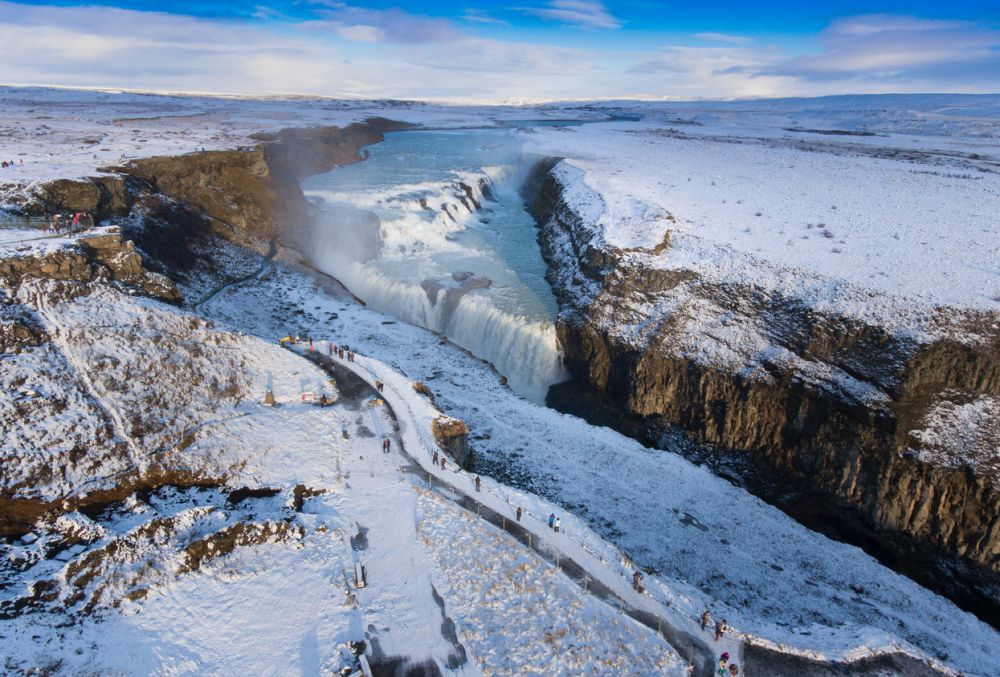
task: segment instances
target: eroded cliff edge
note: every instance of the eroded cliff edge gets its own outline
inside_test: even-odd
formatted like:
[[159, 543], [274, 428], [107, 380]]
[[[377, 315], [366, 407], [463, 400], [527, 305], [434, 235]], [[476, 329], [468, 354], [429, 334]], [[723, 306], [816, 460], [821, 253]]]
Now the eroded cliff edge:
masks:
[[40, 214], [48, 210], [85, 212], [97, 215], [97, 220], [128, 214], [144, 195], [162, 195], [202, 214], [214, 232], [235, 241], [247, 243], [266, 242], [291, 224], [300, 223], [309, 215], [310, 206], [299, 185], [303, 178], [361, 160], [363, 147], [382, 141], [384, 132], [408, 128], [412, 125], [379, 118], [370, 118], [364, 122], [341, 127], [291, 128], [277, 132], [251, 135], [257, 144], [236, 149], [204, 151], [175, 156], [151, 157], [108, 168], [105, 175], [79, 180], [58, 180], [39, 187], [33, 200], [20, 206], [26, 213]]
[[[714, 450], [700, 459], [725, 458], [752, 490], [810, 524], [863, 545], [886, 562], [942, 592], [996, 625], [1000, 620], [1000, 577], [1000, 426], [1000, 317], [986, 312], [939, 308], [908, 323], [878, 323], [818, 310], [805, 295], [781, 293], [750, 284], [719, 282], [670, 261], [670, 229], [655, 248], [623, 250], [605, 244], [601, 229], [570, 194], [581, 189], [573, 168], [553, 158], [538, 165], [525, 191], [540, 226], [539, 237], [560, 308], [557, 331], [574, 383], [550, 392], [552, 405], [594, 418], [654, 445], [678, 428], [696, 442], [710, 443]], [[900, 331], [901, 324], [921, 331]]]
[[[197, 267], [213, 284], [223, 285], [241, 273], [215, 264], [197, 244], [219, 235], [245, 248], [263, 251], [274, 238], [308, 218], [311, 207], [298, 184], [304, 177], [363, 159], [363, 147], [382, 141], [384, 132], [411, 126], [377, 117], [341, 128], [291, 129], [253, 136], [258, 146], [143, 159], [109, 169], [107, 175], [77, 180], [57, 180], [36, 188], [35, 198], [18, 205], [27, 214], [61, 211], [86, 211], [106, 224], [67, 242], [33, 237], [0, 253], [0, 353], [5, 357], [2, 381], [11, 395], [0, 408], [3, 472], [0, 483], [0, 536], [21, 535], [39, 518], [118, 500], [136, 491], [164, 486], [216, 486], [224, 481], [224, 472], [169, 460], [192, 444], [191, 427], [181, 423], [189, 414], [215, 411], [247, 398], [243, 363], [231, 364], [226, 374], [206, 376], [206, 348], [239, 338], [217, 330], [179, 306], [195, 304], [198, 298], [184, 298], [186, 273]], [[163, 384], [175, 380], [183, 385], [172, 395], [163, 395]], [[146, 298], [166, 302], [170, 307], [146, 304]], [[66, 479], [87, 476], [87, 484]]]

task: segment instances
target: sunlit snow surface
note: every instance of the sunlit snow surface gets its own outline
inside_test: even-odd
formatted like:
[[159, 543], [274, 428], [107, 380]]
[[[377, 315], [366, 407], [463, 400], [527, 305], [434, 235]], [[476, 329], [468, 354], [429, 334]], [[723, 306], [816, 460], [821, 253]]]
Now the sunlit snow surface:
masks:
[[[623, 110], [646, 121], [520, 133], [541, 153], [567, 156], [602, 223], [618, 226], [604, 231], [612, 244], [646, 247], [660, 242], [667, 222], [635, 216], [667, 211], [678, 219], [671, 248], [662, 254], [664, 267], [690, 267], [713, 279], [741, 278], [769, 289], [803, 288], [820, 309], [829, 306], [893, 324], [895, 309], [939, 303], [996, 309], [997, 241], [996, 184], [998, 97], [844, 97], [825, 101], [605, 104], [531, 111], [569, 118]], [[446, 412], [467, 420], [482, 465], [564, 506], [567, 531], [583, 534], [583, 522], [657, 572], [649, 587], [694, 614], [707, 604], [741, 630], [825, 655], [898, 642], [918, 647], [970, 675], [990, 670], [996, 663], [997, 632], [937, 595], [886, 569], [856, 548], [827, 540], [700, 467], [513, 396], [487, 366], [429, 333], [363, 307], [296, 272], [278, 269], [272, 277], [232, 287], [202, 309], [220, 322], [274, 340], [300, 317], [300, 328], [347, 343], [430, 385]], [[189, 579], [177, 579], [137, 615], [106, 625], [86, 623], [76, 644], [54, 625], [62, 617], [34, 616], [18, 630], [18, 642], [0, 642], [6, 653], [25, 657], [44, 640], [70, 671], [123, 669], [116, 659], [128, 652], [140, 667], [254, 672], [309, 671], [325, 662], [312, 649], [339, 640], [329, 616], [335, 597], [318, 596], [347, 552], [314, 550], [307, 539], [303, 549], [289, 552], [266, 545]], [[8, 155], [26, 161], [0, 175], [0, 201], [22, 194], [44, 180], [93, 174], [96, 167], [126, 158], [247, 144], [250, 131], [357, 121], [371, 114], [431, 124], [481, 124], [500, 115], [526, 115], [524, 111], [322, 101], [253, 101], [0, 89], [0, 113]], [[212, 434], [198, 452], [212, 458], [252, 459], [235, 481], [332, 486], [331, 421], [289, 401], [286, 406]], [[394, 477], [377, 494], [344, 510], [316, 498], [317, 522], [353, 529], [353, 511], [374, 513], [398, 486]], [[260, 347], [248, 356], [293, 385], [304, 368]], [[357, 455], [370, 455], [376, 439], [354, 439], [342, 449], [360, 479], [371, 467]], [[248, 633], [260, 660], [247, 665], [231, 660]], [[850, 137], [809, 134], [807, 128], [867, 130], [880, 136]], [[941, 419], [978, 416], [989, 404], [977, 402], [961, 410], [939, 412]], [[267, 631], [235, 623], [247, 613], [269, 614]], [[123, 623], [147, 624], [141, 639], [120, 630]], [[880, 157], [865, 148], [897, 147], [897, 157]], [[399, 558], [399, 591], [413, 579]], [[3, 246], [38, 251], [54, 242]], [[288, 635], [271, 634], [282, 622], [298, 630]], [[137, 646], [162, 646], [154, 661]], [[227, 584], [240, 575], [254, 588]], [[172, 627], [172, 642], [164, 644], [162, 627]], [[847, 215], [834, 222], [826, 210]]]
[[[310, 197], [321, 200], [325, 211], [315, 228], [303, 236], [307, 256], [317, 268], [338, 278], [371, 306], [410, 322], [439, 332], [496, 366], [520, 394], [541, 402], [548, 386], [560, 379], [562, 374], [553, 321], [558, 308], [544, 276], [546, 269], [536, 241], [537, 228], [518, 191], [532, 159], [520, 157], [522, 141], [509, 129], [444, 131], [408, 131], [388, 134], [385, 142], [371, 148], [369, 160], [308, 179], [304, 187]], [[378, 229], [380, 242], [367, 246], [361, 243]]]

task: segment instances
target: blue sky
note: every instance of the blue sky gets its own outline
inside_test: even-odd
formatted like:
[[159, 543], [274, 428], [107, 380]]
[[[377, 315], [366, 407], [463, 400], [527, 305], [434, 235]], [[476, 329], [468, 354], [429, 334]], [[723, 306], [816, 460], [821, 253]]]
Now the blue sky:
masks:
[[838, 2], [684, 2], [641, 0], [517, 0], [489, 3], [462, 0], [347, 2], [332, 0], [263, 0], [259, 2], [119, 0], [0, 2], [0, 78], [4, 83], [255, 94], [306, 94], [469, 101], [611, 98], [716, 98], [894, 92], [1000, 92], [1000, 2], [842, 1]]

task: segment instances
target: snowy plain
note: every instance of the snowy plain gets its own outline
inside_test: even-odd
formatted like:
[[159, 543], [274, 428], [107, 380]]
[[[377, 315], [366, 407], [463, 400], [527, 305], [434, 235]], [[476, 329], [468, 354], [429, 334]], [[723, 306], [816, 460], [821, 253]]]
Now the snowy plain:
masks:
[[[334, 281], [303, 271], [277, 267], [269, 279], [229, 289], [205, 305], [204, 312], [219, 323], [263, 336], [281, 336], [292, 326], [306, 335], [323, 336], [377, 358], [410, 378], [428, 384], [444, 411], [470, 425], [472, 444], [483, 472], [561, 506], [567, 531], [583, 535], [589, 529], [629, 554], [633, 562], [652, 571], [649, 588], [694, 620], [706, 607], [741, 632], [812, 655], [835, 658], [894, 648], [928, 655], [969, 675], [991, 662], [997, 631], [947, 601], [886, 568], [856, 547], [835, 542], [803, 527], [782, 512], [668, 450], [649, 449], [624, 436], [524, 400], [502, 385], [494, 369], [434, 334], [357, 305]], [[532, 514], [544, 514], [548, 502], [534, 505], [519, 497]]]
[[[663, 639], [587, 594], [546, 562], [465, 510], [422, 489], [400, 451], [402, 433], [383, 402], [367, 394], [341, 393], [322, 371], [272, 341], [217, 329], [192, 313], [97, 283], [61, 297], [54, 289], [22, 284], [18, 300], [35, 309], [52, 342], [3, 356], [3, 379], [22, 380], [38, 388], [26, 397], [70, 405], [6, 420], [4, 448], [16, 447], [17, 476], [33, 480], [24, 492], [51, 498], [113, 486], [115, 476], [154, 465], [194, 473], [203, 486], [159, 488], [95, 510], [75, 511], [39, 522], [33, 532], [0, 545], [1, 602], [8, 611], [31, 599], [29, 610], [0, 619], [4, 672], [167, 674], [334, 674], [347, 661], [346, 642], [367, 638], [373, 663], [427, 663], [452, 674], [603, 674], [624, 664], [634, 674], [684, 674], [682, 661]], [[81, 455], [58, 445], [59, 436], [89, 433]], [[354, 589], [355, 564], [364, 563], [370, 585]], [[486, 605], [474, 592], [498, 591], [504, 603]], [[337, 402], [327, 407], [312, 401], [322, 393]], [[261, 405], [266, 391], [274, 393], [276, 407]], [[382, 439], [393, 441], [393, 453], [381, 452]], [[430, 407], [403, 381], [418, 406]], [[87, 415], [89, 428], [71, 417]], [[259, 491], [240, 495], [241, 486]]]
[[944, 152], [957, 139], [925, 135], [917, 153], [911, 139], [898, 134], [879, 135], [877, 154], [849, 137], [800, 134], [780, 128], [743, 128], [739, 137], [730, 129], [673, 127], [667, 122], [643, 121], [531, 130], [528, 147], [541, 154], [568, 158], [568, 163], [584, 171], [581, 179], [593, 194], [586, 209], [595, 211], [604, 241], [617, 248], [655, 248], [669, 231], [671, 246], [659, 254], [663, 267], [692, 269], [710, 279], [749, 282], [771, 290], [808, 297], [817, 307], [892, 324], [892, 312], [905, 304], [924, 308], [930, 314], [937, 305], [996, 310], [1000, 305], [1000, 224], [990, 216], [1000, 210], [1000, 142], [995, 137], [968, 139], [963, 153]]
[[[349, 567], [350, 549], [319, 534], [347, 535], [401, 485], [396, 458], [374, 469], [376, 439], [363, 436], [378, 424], [352, 411], [323, 412], [294, 404], [300, 378], [321, 379], [319, 373], [276, 353], [272, 342], [293, 327], [350, 345], [431, 386], [445, 412], [467, 421], [480, 463], [505, 482], [538, 494], [535, 513], [560, 504], [567, 529], [600, 545], [603, 536], [650, 570], [651, 591], [693, 618], [707, 607], [747, 634], [830, 658], [892, 647], [929, 655], [955, 669], [977, 675], [996, 665], [997, 632], [948, 602], [878, 564], [859, 550], [811, 533], [780, 512], [683, 459], [525, 401], [503, 386], [495, 370], [438, 336], [361, 307], [331, 281], [279, 265], [267, 276], [233, 287], [200, 308], [220, 325], [264, 339], [246, 338], [255, 398], [259, 397], [265, 372], [274, 372], [286, 407], [245, 417], [207, 434], [189, 448], [192, 456], [237, 460], [234, 480], [256, 485], [306, 483], [339, 487], [341, 472], [359, 477], [357, 493], [309, 499], [310, 511], [295, 518], [308, 535], [285, 543], [259, 543], [185, 577], [165, 577], [148, 603], [129, 601], [98, 623], [46, 631], [46, 646], [33, 646], [38, 627], [16, 621], [2, 632], [25, 657], [55, 656], [70, 673], [104, 657], [106, 670], [123, 669], [115, 661], [135, 659], [126, 670], [268, 672], [290, 670], [289, 655], [304, 672], [316, 672], [338, 660], [329, 649], [345, 642], [344, 624], [359, 629], [362, 615], [348, 607], [343, 590], [316, 597], [314, 590], [332, 585], [329, 571]], [[818, 143], [799, 143], [805, 133], [784, 128], [842, 128], [869, 105], [861, 101], [824, 106], [813, 104], [607, 104], [576, 111], [593, 119], [624, 112], [647, 119], [522, 132], [533, 153], [570, 157], [608, 242], [625, 247], [653, 247], [672, 229], [665, 267], [687, 266], [722, 279], [756, 270], [763, 288], [807, 290], [819, 306], [885, 321], [903, 304], [995, 309], [1000, 235], [996, 229], [997, 174], [989, 167], [996, 149], [996, 99], [977, 99], [961, 106], [930, 98], [913, 102], [914, 115], [870, 114], [874, 137], [816, 135]], [[344, 124], [373, 114], [432, 125], [459, 126], [494, 120], [574, 115], [574, 106], [495, 110], [316, 100], [258, 101], [5, 89], [0, 96], [4, 155], [25, 163], [0, 176], [0, 199], [12, 197], [49, 179], [83, 177], [124, 158], [246, 144], [250, 133], [311, 124]], [[401, 594], [408, 583], [399, 580], [364, 603], [379, 619], [403, 609], [412, 618], [438, 617], [424, 594], [386, 601], [380, 594]], [[408, 493], [409, 507], [473, 545], [484, 539], [437, 502]], [[236, 654], [240, 638], [283, 623], [290, 627], [245, 665]], [[446, 605], [465, 610], [464, 625], [475, 645], [484, 622], [454, 588]], [[422, 557], [418, 578], [446, 566], [433, 545]], [[184, 513], [198, 498], [170, 496], [162, 511]], [[161, 625], [185, 628], [171, 644], [156, 646]], [[885, 145], [920, 152], [911, 159], [882, 156]], [[253, 511], [283, 516], [285, 497]], [[378, 552], [414, 553], [409, 537]], [[351, 439], [331, 457], [328, 445], [346, 430]], [[231, 618], [257, 614], [262, 626], [231, 624]], [[649, 642], [651, 664], [662, 659], [664, 648]], [[290, 582], [281, 572], [294, 567], [303, 577]], [[431, 652], [444, 663], [449, 649], [443, 645]], [[905, 187], [912, 178], [922, 189], [912, 197]], [[247, 439], [258, 440], [252, 449], [234, 452]], [[277, 644], [299, 652], [278, 657]], [[386, 572], [414, 564], [387, 562]]]

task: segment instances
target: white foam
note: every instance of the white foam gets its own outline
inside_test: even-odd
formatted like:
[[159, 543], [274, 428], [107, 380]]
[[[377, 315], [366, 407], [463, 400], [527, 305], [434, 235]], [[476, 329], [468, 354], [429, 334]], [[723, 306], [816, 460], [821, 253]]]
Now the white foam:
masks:
[[[515, 166], [488, 166], [477, 172], [454, 172], [452, 180], [402, 184], [366, 190], [344, 191], [313, 189], [306, 194], [337, 207], [310, 232], [307, 258], [316, 268], [334, 276], [371, 307], [442, 334], [496, 367], [518, 394], [541, 403], [550, 385], [565, 378], [553, 320], [518, 311], [518, 299], [513, 299], [509, 289], [469, 288], [449, 277], [463, 268], [445, 270], [432, 257], [445, 257], [456, 266], [468, 265], [479, 275], [488, 276], [500, 268], [515, 278], [506, 261], [489, 261], [490, 270], [483, 270], [487, 257], [497, 257], [496, 252], [485, 252], [455, 238], [480, 216], [479, 207], [488, 201], [488, 195], [511, 195], [504, 183], [514, 182], [520, 174]], [[353, 243], [371, 236], [371, 213], [377, 214], [381, 251], [372, 259], [360, 255]], [[524, 298], [525, 308], [537, 300]]]

